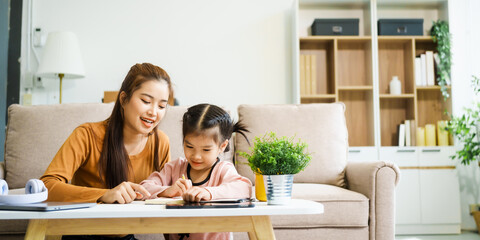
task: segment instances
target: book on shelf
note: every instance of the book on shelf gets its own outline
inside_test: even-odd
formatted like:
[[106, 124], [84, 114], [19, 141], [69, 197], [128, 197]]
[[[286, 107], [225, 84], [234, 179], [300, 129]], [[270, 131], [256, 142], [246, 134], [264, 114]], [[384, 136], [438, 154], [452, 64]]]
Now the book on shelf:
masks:
[[425, 54], [421, 54], [420, 56], [421, 62], [420, 72], [421, 80], [421, 86], [425, 86], [427, 85], [426, 70], [426, 56]]
[[301, 95], [305, 95], [306, 93], [306, 78], [305, 74], [306, 74], [305, 66], [306, 56], [305, 54], [301, 54], [300, 57], [300, 91]]
[[405, 127], [405, 146], [411, 146], [411, 142], [410, 129], [410, 120], [406, 120], [404, 121]]
[[415, 64], [414, 68], [415, 74], [415, 82], [417, 86], [424, 86], [422, 81], [421, 68], [421, 59], [420, 57], [416, 57], [415, 60]]
[[316, 84], [317, 85], [316, 81], [317, 77], [316, 66], [316, 55], [311, 55], [311, 59], [310, 61], [311, 67], [310, 65], [311, 74], [311, 78], [310, 76], [311, 84], [310, 82], [311, 87], [311, 91], [310, 94], [315, 94], [317, 93], [316, 88], [317, 88]]
[[435, 80], [435, 67], [438, 63], [436, 65], [435, 55], [433, 51], [427, 51], [423, 54], [420, 54], [418, 58], [417, 56], [414, 61], [414, 68], [415, 84], [418, 86], [434, 86], [436, 81]]
[[398, 131], [398, 146], [400, 147], [404, 147], [405, 145], [405, 124], [399, 124]]
[[435, 75], [434, 62], [433, 51], [427, 51], [425, 52], [426, 60], [426, 76], [427, 86], [434, 86], [435, 84]]
[[305, 94], [311, 94], [311, 55], [305, 55], [305, 90]]
[[409, 120], [410, 124], [410, 130], [409, 130], [410, 132], [411, 146], [417, 146], [416, 137], [416, 124], [415, 120]]
[[434, 124], [426, 124], [425, 127], [425, 145], [428, 146], [437, 146], [436, 141], [436, 128]]
[[416, 146], [424, 146], [426, 145], [425, 140], [425, 128], [423, 127], [417, 127], [416, 134]]

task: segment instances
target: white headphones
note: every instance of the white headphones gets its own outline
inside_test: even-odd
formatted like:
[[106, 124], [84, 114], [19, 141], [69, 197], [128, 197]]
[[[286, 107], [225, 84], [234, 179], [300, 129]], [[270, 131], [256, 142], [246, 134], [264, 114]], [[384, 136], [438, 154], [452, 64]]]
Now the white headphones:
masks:
[[26, 183], [25, 190], [25, 194], [20, 194], [8, 195], [9, 188], [6, 181], [0, 178], [0, 203], [13, 204], [21, 204], [34, 203], [41, 202], [46, 200], [48, 196], [48, 191], [44, 184], [41, 180], [37, 179], [31, 179]]

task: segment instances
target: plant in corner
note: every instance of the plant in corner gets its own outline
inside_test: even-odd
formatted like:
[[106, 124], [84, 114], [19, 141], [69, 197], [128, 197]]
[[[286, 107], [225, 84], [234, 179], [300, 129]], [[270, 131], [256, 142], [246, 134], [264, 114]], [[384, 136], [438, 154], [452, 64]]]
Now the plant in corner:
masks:
[[434, 43], [437, 43], [437, 48], [438, 56], [435, 60], [437, 68], [437, 80], [439, 86], [440, 84], [442, 94], [445, 100], [450, 96], [447, 90], [447, 86], [450, 85], [450, 75], [451, 63], [450, 40], [449, 24], [445, 21], [439, 20], [438, 21], [434, 21], [431, 30], [431, 34]]
[[[464, 113], [460, 116], [456, 116], [450, 115], [451, 119], [447, 124], [446, 128], [462, 145], [460, 150], [456, 151], [455, 155], [451, 156], [451, 160], [459, 159], [463, 165], [468, 165], [473, 162], [479, 160], [480, 154], [480, 102], [474, 102], [472, 107], [466, 108], [464, 109]], [[472, 85], [476, 96], [480, 98], [480, 78], [473, 76]], [[480, 229], [480, 213], [479, 209], [474, 210], [472, 208], [470, 214], [473, 215], [475, 221], [478, 229]], [[478, 163], [480, 167], [480, 161]]]
[[307, 167], [311, 159], [311, 154], [306, 152], [308, 145], [302, 141], [295, 142], [293, 137], [289, 138], [285, 137], [278, 138], [274, 132], [270, 132], [262, 137], [256, 137], [254, 141], [254, 146], [251, 150], [251, 154], [244, 152], [240, 152], [239, 155], [246, 158], [251, 169], [255, 173], [259, 176], [263, 175], [263, 179], [267, 181], [267, 194], [268, 204], [284, 204], [288, 203], [291, 197], [291, 189], [293, 182], [293, 175], [298, 173]]
[[[462, 149], [458, 150], [455, 155], [451, 156], [452, 160], [456, 159], [460, 159], [463, 165], [469, 165], [472, 161], [479, 160], [480, 152], [480, 102], [475, 102], [471, 108], [465, 108], [464, 113], [460, 116], [455, 116], [451, 115], [451, 120], [447, 124], [446, 129], [463, 144]], [[473, 76], [472, 84], [476, 96], [480, 97], [480, 78]]]

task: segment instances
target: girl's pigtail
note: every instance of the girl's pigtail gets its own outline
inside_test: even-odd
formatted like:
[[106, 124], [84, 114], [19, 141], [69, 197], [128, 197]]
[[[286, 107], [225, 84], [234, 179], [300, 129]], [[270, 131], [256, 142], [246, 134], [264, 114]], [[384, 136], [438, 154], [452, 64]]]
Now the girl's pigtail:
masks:
[[250, 132], [249, 131], [245, 126], [244, 124], [239, 121], [238, 122], [234, 124], [233, 128], [233, 132], [235, 132], [241, 134], [246, 140], [249, 145], [250, 145], [250, 143], [246, 135], [246, 132]]

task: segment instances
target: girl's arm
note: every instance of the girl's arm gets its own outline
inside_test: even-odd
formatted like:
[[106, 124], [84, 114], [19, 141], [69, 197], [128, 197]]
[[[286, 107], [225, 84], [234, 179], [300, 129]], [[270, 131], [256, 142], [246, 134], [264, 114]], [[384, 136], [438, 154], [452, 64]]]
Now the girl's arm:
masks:
[[178, 159], [167, 163], [163, 169], [159, 172], [155, 172], [151, 174], [148, 178], [140, 183], [151, 194], [150, 198], [165, 197], [172, 197], [179, 196], [191, 186], [190, 180], [182, 179], [182, 174], [184, 174], [185, 163], [182, 159]]
[[232, 198], [251, 198], [252, 184], [249, 179], [239, 175], [234, 166], [234, 165], [228, 162], [223, 162], [223, 164], [216, 167], [220, 167], [213, 172], [210, 181], [214, 180], [213, 184], [216, 186], [209, 187], [205, 187], [206, 190], [209, 191], [212, 197], [211, 200], [215, 199]]
[[102, 185], [99, 183], [97, 187], [90, 187], [76, 186], [69, 183], [75, 173], [85, 161], [90, 153], [94, 143], [92, 141], [93, 137], [89, 133], [88, 129], [84, 126], [81, 126], [75, 129], [59, 150], [42, 177], [40, 178], [44, 183], [48, 190], [48, 201], [90, 202], [96, 202], [100, 197], [104, 195], [107, 189], [102, 189]]

